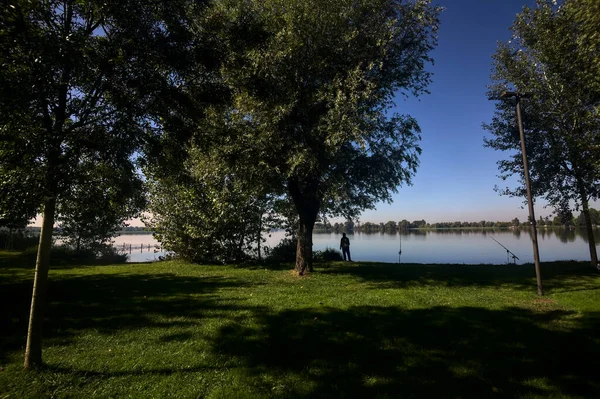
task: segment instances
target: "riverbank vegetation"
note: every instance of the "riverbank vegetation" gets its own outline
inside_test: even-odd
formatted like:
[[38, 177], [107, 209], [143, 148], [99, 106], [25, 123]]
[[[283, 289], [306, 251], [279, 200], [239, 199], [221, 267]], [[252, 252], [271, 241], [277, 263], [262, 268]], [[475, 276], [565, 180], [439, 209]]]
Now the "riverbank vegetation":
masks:
[[[395, 233], [399, 231], [410, 229], [428, 229], [481, 228], [503, 228], [526, 227], [531, 225], [529, 221], [520, 221], [517, 217], [510, 221], [488, 221], [484, 220], [476, 222], [461, 221], [447, 222], [435, 222], [429, 223], [424, 220], [416, 220], [411, 222], [405, 219], [400, 221], [389, 221], [385, 223], [359, 222], [355, 222], [348, 220], [343, 223], [337, 222], [333, 224], [327, 221], [315, 223], [315, 233], [332, 232], [338, 233], [345, 232], [374, 233]], [[536, 222], [537, 227], [579, 227], [584, 228], [586, 225], [584, 213], [580, 213], [576, 218], [570, 213], [567, 215], [559, 213], [551, 219], [549, 216], [539, 218]], [[589, 214], [592, 226], [596, 226], [600, 225], [600, 211], [590, 207]]]
[[44, 350], [45, 365], [35, 373], [21, 370], [33, 269], [19, 264], [16, 253], [0, 253], [0, 300], [4, 304], [0, 314], [0, 396], [4, 398], [61, 397], [281, 398], [286, 397], [554, 397], [577, 398], [600, 396], [600, 388], [594, 367], [600, 354], [600, 276], [583, 263], [568, 262], [543, 264], [547, 297], [535, 296], [533, 266], [395, 265], [389, 264], [329, 262], [316, 264], [315, 272], [301, 280], [290, 273], [291, 263], [257, 265], [252, 267], [198, 265], [175, 261], [146, 264], [52, 267], [48, 290], [49, 306], [44, 331], [48, 341]]

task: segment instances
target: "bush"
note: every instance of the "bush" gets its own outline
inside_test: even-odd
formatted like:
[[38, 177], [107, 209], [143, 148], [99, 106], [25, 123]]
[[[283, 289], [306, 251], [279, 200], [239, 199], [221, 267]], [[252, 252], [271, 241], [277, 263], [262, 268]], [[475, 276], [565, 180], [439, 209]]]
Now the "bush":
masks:
[[[127, 262], [128, 254], [120, 254], [113, 246], [107, 246], [103, 248], [98, 252], [87, 249], [76, 251], [69, 246], [59, 245], [52, 247], [50, 258], [50, 262], [51, 266], [70, 265], [115, 264]], [[38, 246], [32, 246], [23, 251], [23, 256], [29, 260], [34, 264], [37, 256]]]
[[99, 254], [97, 255], [95, 263], [106, 264], [115, 264], [126, 263], [129, 257], [128, 254], [119, 252], [118, 249], [111, 245], [108, 245], [101, 249]]
[[296, 253], [297, 243], [296, 239], [290, 238], [284, 238], [278, 245], [269, 250], [269, 254], [267, 260], [273, 261], [284, 262], [290, 262], [295, 261], [296, 257]]
[[313, 257], [314, 261], [342, 261], [343, 259], [341, 252], [332, 248], [327, 248], [323, 251], [314, 251], [313, 253]]
[[38, 245], [39, 240], [39, 235], [28, 234], [27, 232], [20, 231], [16, 231], [0, 230], [0, 248], [7, 250], [23, 251], [30, 247]]
[[[279, 244], [270, 250], [267, 260], [282, 262], [293, 262], [296, 258], [297, 242], [295, 238], [284, 238]], [[327, 248], [322, 251], [313, 251], [313, 260], [321, 262], [334, 261], [339, 261], [343, 260], [341, 252], [332, 248]]]

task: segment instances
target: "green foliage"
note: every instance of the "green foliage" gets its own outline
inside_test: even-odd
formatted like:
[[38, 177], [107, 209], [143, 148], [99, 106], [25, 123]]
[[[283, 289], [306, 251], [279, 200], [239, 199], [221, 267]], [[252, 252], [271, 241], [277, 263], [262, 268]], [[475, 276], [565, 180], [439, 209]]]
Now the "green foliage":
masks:
[[[97, 206], [105, 207], [108, 218], [120, 225], [120, 219], [136, 213], [135, 208], [140, 206], [139, 177], [134, 169], [133, 159], [143, 147], [150, 152], [155, 150], [156, 138], [166, 136], [164, 127], [174, 127], [169, 131], [179, 135], [186, 121], [196, 120], [195, 106], [209, 90], [218, 98], [211, 79], [198, 79], [210, 73], [206, 66], [214, 63], [215, 56], [189, 32], [190, 19], [197, 11], [196, 2], [178, 0], [162, 3], [128, 0], [118, 2], [59, 0], [39, 2], [13, 0], [0, 11], [0, 147], [0, 223], [22, 224], [33, 217], [47, 198], [58, 201], [57, 211], [63, 222], [80, 226], [89, 223], [83, 230], [90, 230], [92, 221], [82, 221], [81, 208], [92, 203], [91, 192], [98, 196]], [[115, 190], [128, 197], [115, 201]], [[107, 228], [98, 226], [100, 236], [106, 236]], [[123, 189], [127, 178], [134, 189]], [[105, 218], [98, 213], [88, 214], [89, 218]], [[182, 81], [187, 81], [185, 93], [182, 87]]]
[[145, 199], [142, 181], [137, 175], [133, 165], [129, 161], [117, 166], [102, 164], [102, 159], [81, 159], [77, 176], [69, 188], [68, 192], [64, 194], [58, 208], [58, 219], [59, 235], [65, 245], [72, 247], [75, 251], [86, 250], [99, 253], [109, 246], [112, 240], [125, 225], [125, 220], [139, 216], [140, 212], [145, 206]]
[[388, 233], [395, 233], [398, 231], [398, 227], [395, 221], [389, 221], [385, 224], [384, 230]]
[[[284, 262], [292, 262], [296, 259], [297, 241], [294, 237], [282, 239], [277, 245], [269, 250], [269, 255], [267, 259], [269, 261]], [[313, 252], [313, 260], [318, 262], [341, 261], [343, 260], [341, 252], [332, 248], [326, 248], [325, 250]]]
[[295, 238], [288, 238], [286, 237], [280, 241], [277, 245], [269, 250], [269, 254], [267, 260], [271, 261], [284, 262], [293, 262], [296, 258], [297, 242]]
[[[574, 222], [574, 219], [572, 211], [570, 209], [566, 208], [567, 209], [559, 209], [557, 210], [557, 214], [553, 221], [553, 225], [558, 225], [573, 226]], [[589, 210], [592, 211], [592, 209]]]
[[[57, 245], [52, 248], [50, 259], [51, 264], [56, 267], [65, 266], [84, 265], [118, 264], [127, 262], [128, 255], [119, 253], [116, 249], [108, 245], [91, 249], [84, 248], [77, 250], [69, 246], [61, 245]], [[38, 249], [37, 245], [25, 249], [22, 254], [27, 263], [32, 266], [35, 265]]]
[[364, 209], [373, 208], [378, 201], [391, 201], [391, 194], [402, 184], [409, 184], [418, 164], [420, 131], [417, 122], [408, 115], [388, 114], [395, 95], [417, 95], [424, 92], [431, 76], [423, 67], [430, 59], [428, 53], [436, 43], [439, 9], [426, 1], [367, 0], [326, 2], [318, 0], [255, 0], [249, 1], [221, 0], [215, 2], [208, 15], [227, 49], [222, 76], [232, 92], [233, 103], [227, 107], [217, 108], [202, 131], [218, 131], [222, 134], [212, 134], [209, 142], [241, 164], [278, 195], [285, 193], [295, 206], [299, 221], [298, 239], [300, 243], [297, 264], [301, 273], [310, 269], [310, 236], [318, 215], [355, 217]]
[[[525, 8], [512, 26], [513, 38], [507, 43], [500, 43], [494, 56], [492, 82], [489, 95], [494, 99], [508, 89], [529, 95], [521, 101], [533, 195], [542, 196], [556, 208], [568, 208], [572, 202], [580, 207], [599, 196], [600, 190], [598, 169], [593, 166], [598, 158], [597, 148], [600, 143], [600, 114], [593, 109], [600, 101], [588, 88], [597, 77], [590, 68], [589, 54], [576, 45], [580, 27], [573, 22], [565, 8], [553, 5], [550, 1], [540, 1], [535, 9]], [[523, 165], [520, 150], [520, 143], [513, 100], [496, 102], [496, 112], [491, 123], [483, 125], [494, 137], [485, 141], [485, 145], [498, 150], [512, 152], [511, 158], [498, 162], [502, 180], [516, 174], [521, 179], [519, 187], [500, 189], [501, 194], [524, 197]], [[569, 0], [565, 4], [574, 3]]]
[[[494, 57], [490, 99], [498, 99], [502, 92], [511, 91], [523, 94], [521, 104], [532, 195], [543, 196], [548, 203], [564, 215], [573, 205], [587, 214], [590, 201], [600, 198], [600, 133], [600, 97], [594, 89], [599, 79], [594, 67], [598, 54], [581, 45], [582, 25], [574, 19], [570, 9], [577, 0], [566, 0], [557, 5], [556, 1], [538, 0], [535, 9], [525, 8], [517, 17], [512, 27], [513, 37], [508, 43], [500, 43]], [[512, 101], [498, 101], [492, 123], [483, 125], [494, 137], [485, 139], [485, 145], [494, 149], [513, 153], [509, 158], [498, 162], [502, 180], [516, 174], [520, 179], [518, 187], [499, 189], [502, 194], [525, 197], [525, 184], [519, 132], [515, 119]], [[587, 223], [591, 264], [595, 267], [598, 262], [592, 225]]]
[[210, 155], [205, 153], [196, 148], [191, 148], [179, 176], [163, 176], [148, 169], [149, 203], [148, 211], [151, 215], [146, 219], [146, 225], [155, 232], [155, 236], [165, 250], [175, 252], [178, 256], [195, 262], [212, 263], [226, 263], [248, 259], [257, 254], [259, 245], [264, 241], [262, 234], [269, 226], [266, 216], [268, 212], [268, 201], [266, 195], [260, 192], [260, 187], [252, 187], [244, 180], [239, 178], [237, 172]]
[[[85, 196], [98, 186], [105, 191], [99, 195], [99, 205], [106, 206], [113, 172], [120, 172], [119, 188], [124, 177], [134, 186], [139, 185], [139, 179], [132, 167], [133, 159], [143, 146], [148, 148], [162, 126], [169, 124], [181, 125], [180, 111], [189, 100], [203, 93], [199, 85], [191, 83], [186, 88], [193, 96], [182, 93], [181, 81], [188, 78], [186, 61], [213, 60], [208, 54], [186, 57], [198, 49], [190, 43], [186, 14], [196, 2], [186, 1], [152, 2], [129, 0], [111, 2], [92, 0], [53, 0], [43, 1], [12, 0], [0, 10], [0, 205], [0, 218], [20, 223], [43, 208], [43, 219], [26, 351], [25, 368], [31, 369], [42, 365], [41, 329], [54, 222], [58, 212], [67, 231], [79, 230], [74, 239], [111, 234], [104, 221], [90, 228], [100, 230], [89, 233], [91, 220], [82, 221], [80, 215], [90, 197]], [[121, 213], [106, 217], [114, 223], [131, 212], [123, 209], [138, 201], [127, 199], [119, 204], [113, 200], [105, 211]], [[98, 175], [89, 180], [81, 179], [94, 167]], [[6, 205], [20, 204], [11, 215]], [[134, 193], [123, 189], [120, 194], [127, 195]], [[81, 233], [84, 223], [86, 234]], [[187, 119], [194, 120], [192, 113]]]
[[327, 248], [322, 251], [313, 251], [313, 259], [318, 262], [343, 261], [343, 258], [341, 252], [333, 248]]
[[[600, 31], [598, 28], [600, 25], [600, 2], [593, 0], [572, 0], [563, 3], [564, 12], [568, 14], [575, 22], [578, 26], [578, 30], [577, 45], [581, 52], [587, 53], [590, 66], [594, 72], [595, 79], [590, 82], [589, 90], [596, 96], [600, 97], [600, 57], [597, 56], [600, 52]], [[597, 108], [598, 113], [600, 109]]]
[[[589, 211], [590, 223], [595, 226], [596, 226], [600, 225], [600, 211], [597, 210], [593, 208], [590, 208]], [[573, 223], [578, 226], [585, 226], [586, 224], [586, 219], [584, 213], [580, 213]]]
[[39, 235], [32, 235], [21, 229], [15, 230], [4, 229], [0, 229], [0, 248], [6, 250], [11, 250], [22, 251], [28, 248], [33, 246], [37, 246], [39, 239]]
[[[429, 60], [427, 53], [433, 46], [436, 26], [435, 11], [424, 2], [412, 6], [390, 1], [337, 2], [295, 1], [246, 2], [243, 8], [240, 3], [223, 1], [223, 13], [235, 20], [242, 14], [254, 19], [265, 40], [232, 52], [233, 64], [228, 76], [237, 95], [237, 123], [245, 125], [254, 141], [248, 154], [239, 159], [253, 165], [256, 158], [271, 171], [276, 168], [276, 176], [283, 186], [293, 184], [303, 193], [314, 189], [323, 214], [354, 216], [359, 210], [372, 207], [377, 201], [390, 199], [388, 190], [395, 190], [402, 182], [408, 182], [417, 165], [418, 145], [418, 127], [412, 117], [397, 115], [387, 118], [387, 108], [396, 90], [420, 93], [429, 81], [429, 74], [420, 67]], [[243, 69], [233, 69], [238, 65], [244, 65]], [[372, 14], [365, 10], [379, 10]]]

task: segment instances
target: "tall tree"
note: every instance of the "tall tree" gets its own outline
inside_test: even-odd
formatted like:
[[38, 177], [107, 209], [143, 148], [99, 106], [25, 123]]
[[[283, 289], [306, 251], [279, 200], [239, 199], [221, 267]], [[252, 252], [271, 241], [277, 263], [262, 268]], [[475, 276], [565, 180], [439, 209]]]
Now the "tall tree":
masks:
[[[513, 36], [510, 42], [500, 43], [493, 59], [493, 71], [489, 97], [496, 98], [505, 90], [524, 92], [529, 96], [522, 100], [523, 117], [533, 196], [542, 196], [554, 207], [563, 211], [574, 204], [586, 217], [591, 262], [595, 267], [598, 263], [591, 221], [589, 214], [589, 201], [600, 196], [597, 149], [599, 144], [600, 115], [597, 110], [599, 98], [588, 88], [597, 78], [588, 51], [584, 51], [578, 43], [581, 25], [575, 22], [567, 10], [572, 0], [562, 2], [539, 0], [535, 9], [525, 8], [512, 26]], [[499, 167], [503, 180], [514, 173], [521, 177], [521, 186], [501, 190], [504, 194], [524, 197], [523, 167], [519, 150], [520, 145], [513, 103], [498, 101], [492, 123], [483, 125], [494, 137], [485, 141], [485, 145], [498, 150], [514, 152], [510, 158], [499, 162]]]
[[[391, 195], [401, 184], [410, 182], [418, 164], [420, 131], [417, 122], [411, 117], [390, 112], [395, 95], [420, 95], [431, 79], [424, 65], [430, 61], [428, 54], [436, 43], [439, 8], [432, 6], [429, 1], [367, 0], [322, 1], [318, 0], [218, 0], [210, 18], [221, 28], [218, 34], [226, 44], [230, 56], [222, 69], [224, 78], [233, 92], [235, 100], [233, 106], [217, 111], [214, 124], [220, 126], [246, 126], [245, 129], [231, 129], [220, 137], [217, 144], [236, 156], [236, 162], [261, 170], [269, 179], [262, 180], [276, 191], [283, 192], [293, 201], [299, 218], [296, 271], [301, 275], [312, 270], [312, 230], [319, 214], [354, 218], [364, 209], [373, 208], [378, 201], [391, 201]], [[244, 30], [246, 40], [231, 40]]]
[[[187, 79], [188, 65], [194, 63], [194, 71], [201, 70], [214, 59], [192, 40], [187, 15], [200, 6], [201, 2], [175, 0], [170, 2], [70, 0], [51, 0], [43, 1], [10, 0], [0, 11], [0, 169], [3, 173], [0, 192], [22, 200], [43, 211], [43, 222], [38, 252], [25, 357], [25, 369], [42, 365], [42, 324], [53, 228], [58, 210], [68, 208], [66, 201], [80, 182], [76, 179], [81, 173], [81, 159], [96, 159], [117, 169], [130, 164], [134, 152], [140, 149], [145, 139], [160, 136], [162, 125], [182, 125], [181, 109], [187, 109], [187, 104], [206, 99], [200, 87], [211, 86], [210, 81], [190, 78], [185, 91], [179, 89], [182, 80]], [[154, 124], [145, 118], [149, 112], [154, 115]], [[195, 61], [205, 58], [205, 63]]]

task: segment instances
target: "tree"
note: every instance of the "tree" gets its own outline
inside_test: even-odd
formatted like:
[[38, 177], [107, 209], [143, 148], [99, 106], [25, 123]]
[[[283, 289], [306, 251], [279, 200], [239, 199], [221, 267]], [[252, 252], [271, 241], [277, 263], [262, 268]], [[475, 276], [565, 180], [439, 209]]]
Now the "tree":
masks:
[[[74, 199], [73, 190], [80, 182], [81, 159], [97, 159], [111, 171], [131, 164], [132, 155], [142, 147], [144, 140], [160, 133], [159, 127], [166, 124], [175, 125], [181, 120], [178, 105], [202, 99], [200, 85], [187, 84], [186, 93], [178, 89], [185, 75], [186, 60], [196, 61], [200, 58], [212, 59], [206, 52], [199, 56], [188, 51], [195, 48], [186, 35], [188, 4], [184, 1], [161, 2], [72, 0], [33, 2], [22, 0], [12, 0], [0, 12], [0, 168], [3, 174], [0, 180], [0, 194], [25, 202], [26, 217], [32, 209], [42, 209], [43, 222], [38, 251], [25, 358], [26, 370], [42, 364], [41, 337], [44, 305], [54, 221], [61, 209], [66, 211]], [[145, 117], [150, 111], [154, 114], [154, 124]]]
[[[262, 180], [292, 200], [297, 212], [299, 223], [296, 264], [296, 271], [301, 275], [312, 270], [312, 231], [318, 216], [354, 218], [364, 209], [373, 208], [378, 201], [390, 201], [392, 192], [401, 184], [410, 182], [418, 164], [419, 127], [413, 117], [388, 113], [396, 93], [417, 95], [424, 92], [431, 76], [423, 67], [430, 59], [428, 54], [435, 44], [439, 10], [427, 1], [370, 0], [325, 2], [317, 0], [221, 0], [216, 2], [212, 20], [223, 21], [218, 36], [225, 38], [230, 56], [223, 70], [225, 78], [234, 95], [234, 105], [220, 112], [215, 121], [216, 125], [243, 126], [221, 136], [217, 143], [236, 155], [238, 162], [261, 169], [271, 178]], [[244, 41], [226, 40], [233, 35], [238, 36], [242, 27], [246, 33]]]
[[595, 226], [600, 225], [600, 211], [597, 210], [593, 208], [590, 208], [588, 214], [589, 216], [584, 215], [583, 212], [578, 216], [575, 220], [576, 225], [581, 226], [586, 226], [588, 218], [589, 217], [591, 224]]
[[196, 148], [192, 148], [179, 174], [162, 175], [160, 171], [146, 170], [150, 189], [150, 198], [148, 211], [151, 215], [146, 222], [147, 226], [155, 231], [155, 236], [165, 250], [174, 252], [185, 259], [197, 262], [218, 263], [238, 262], [249, 258], [252, 251], [260, 258], [260, 248], [264, 239], [262, 235], [270, 226], [273, 204], [258, 184], [251, 184], [240, 176], [245, 176], [244, 171], [227, 165], [217, 159], [218, 153], [207, 154]]
[[115, 166], [104, 164], [100, 158], [81, 158], [77, 167], [77, 175], [73, 178], [72, 183], [64, 194], [57, 207], [57, 218], [60, 236], [65, 244], [71, 246], [75, 251], [88, 250], [98, 253], [105, 249], [110, 243], [111, 239], [125, 226], [125, 220], [138, 217], [145, 206], [145, 198], [142, 181], [131, 162], [126, 162]]
[[385, 225], [385, 232], [389, 233], [390, 234], [394, 234], [396, 233], [398, 229], [397, 225], [395, 221], [388, 221]]
[[4, 173], [0, 170], [0, 175], [4, 181], [0, 188], [3, 192], [0, 195], [1, 200], [0, 205], [0, 227], [11, 229], [21, 229], [26, 227], [29, 221], [33, 219], [37, 212], [38, 206], [35, 202], [29, 201], [23, 201], [23, 194], [18, 192], [27, 185], [20, 185], [17, 178], [23, 174], [19, 173]]
[[[490, 98], [497, 98], [505, 90], [524, 92], [529, 96], [522, 100], [523, 122], [527, 138], [527, 152], [531, 176], [532, 191], [534, 196], [542, 196], [557, 209], [567, 209], [573, 204], [586, 216], [589, 212], [589, 201], [598, 198], [600, 191], [596, 149], [599, 143], [600, 116], [597, 111], [598, 99], [587, 87], [596, 79], [589, 59], [590, 55], [577, 44], [580, 28], [565, 11], [572, 1], [566, 1], [559, 5], [554, 2], [539, 0], [535, 9], [525, 8], [512, 26], [513, 36], [511, 41], [500, 44], [494, 56], [492, 82], [490, 89]], [[503, 194], [524, 197], [523, 167], [519, 150], [520, 144], [513, 106], [510, 102], [498, 102], [492, 122], [483, 126], [492, 133], [493, 138], [485, 140], [485, 145], [498, 150], [514, 152], [510, 158], [499, 162], [499, 167], [503, 180], [514, 173], [521, 177], [520, 187], [501, 190]], [[590, 255], [593, 266], [598, 265], [592, 226], [589, 221], [586, 225], [588, 231]]]
[[416, 220], [411, 223], [410, 227], [415, 228], [424, 228], [427, 226], [427, 222], [424, 220]]
[[345, 223], [344, 224], [344, 231], [348, 233], [353, 233], [354, 229], [354, 223], [351, 219], [347, 219]]

